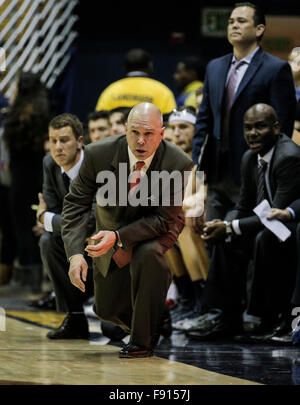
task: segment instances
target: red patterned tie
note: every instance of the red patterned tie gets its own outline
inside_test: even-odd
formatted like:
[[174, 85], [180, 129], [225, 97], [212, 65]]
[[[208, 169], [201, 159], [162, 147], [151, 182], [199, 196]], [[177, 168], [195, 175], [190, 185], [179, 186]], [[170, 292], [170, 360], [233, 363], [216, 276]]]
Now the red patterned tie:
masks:
[[141, 170], [144, 166], [145, 164], [146, 163], [142, 161], [138, 161], [135, 166], [134, 170], [130, 175], [130, 194], [133, 194], [134, 190], [135, 187], [140, 183], [141, 177]]
[[[115, 252], [112, 257], [115, 262], [119, 268], [121, 268], [128, 264], [131, 260], [132, 254], [132, 250], [131, 248], [128, 252], [119, 247], [117, 247]], [[134, 193], [134, 188], [140, 183], [141, 177], [141, 170], [145, 164], [146, 163], [142, 161], [138, 161], [135, 166], [134, 170], [130, 175], [130, 194]]]

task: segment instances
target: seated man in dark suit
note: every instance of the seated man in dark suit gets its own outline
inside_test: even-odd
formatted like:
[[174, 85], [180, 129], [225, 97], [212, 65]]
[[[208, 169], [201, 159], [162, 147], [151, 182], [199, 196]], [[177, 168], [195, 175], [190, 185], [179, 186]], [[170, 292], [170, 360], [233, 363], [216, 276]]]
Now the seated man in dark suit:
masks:
[[281, 133], [274, 109], [266, 104], [258, 104], [251, 107], [244, 116], [244, 137], [250, 149], [244, 154], [241, 167], [242, 184], [238, 203], [232, 215], [234, 221], [228, 222], [217, 219], [206, 223], [204, 228], [203, 239], [213, 244], [211, 264], [203, 299], [207, 311], [199, 319], [198, 330], [187, 334], [192, 338], [203, 340], [220, 336], [231, 336], [242, 331], [242, 313], [245, 308], [247, 267], [251, 258], [253, 271], [251, 292], [247, 313], [261, 317], [260, 332], [271, 333], [277, 324], [279, 314], [288, 312], [291, 293], [295, 277], [293, 266], [282, 276], [282, 258], [287, 250], [292, 256], [291, 239], [281, 244], [275, 235], [265, 228], [253, 210], [263, 199], [267, 199], [272, 207], [283, 209], [300, 196], [300, 148], [286, 136]]
[[[63, 210], [63, 221], [62, 234], [70, 264], [69, 276], [72, 283], [82, 291], [86, 289], [85, 282], [89, 268], [83, 255], [84, 250], [94, 259], [95, 311], [99, 318], [117, 324], [130, 334], [130, 343], [120, 351], [120, 357], [130, 358], [151, 356], [160, 334], [163, 322], [166, 296], [171, 280], [171, 275], [164, 253], [173, 246], [184, 225], [184, 217], [182, 211], [182, 202], [184, 183], [182, 178], [183, 172], [192, 169], [192, 160], [177, 147], [163, 140], [164, 131], [161, 111], [152, 103], [141, 103], [133, 107], [128, 117], [126, 135], [116, 135], [86, 146], [84, 161], [75, 180], [71, 183], [70, 192], [65, 198]], [[91, 238], [98, 244], [88, 246], [84, 249], [84, 243], [87, 233], [88, 215], [95, 192], [98, 199], [95, 214], [98, 233]], [[156, 176], [162, 172], [168, 176], [177, 174], [179, 182], [170, 186], [168, 197], [163, 193], [168, 182], [159, 180]], [[146, 204], [142, 204], [141, 199], [134, 203], [134, 195], [145, 196]], [[105, 182], [103, 175], [107, 177], [112, 182]], [[104, 195], [102, 187], [107, 189]], [[149, 193], [148, 185], [152, 185]]]
[[[87, 339], [89, 335], [88, 324], [83, 308], [83, 302], [93, 295], [93, 286], [92, 277], [89, 276], [87, 292], [82, 293], [70, 283], [68, 276], [68, 263], [61, 236], [61, 215], [64, 197], [68, 192], [70, 182], [76, 177], [84, 157], [83, 142], [83, 130], [82, 125], [78, 118], [71, 114], [62, 114], [53, 118], [49, 125], [50, 155], [45, 156], [43, 163], [44, 168], [43, 183], [43, 193], [39, 195], [39, 207], [37, 213], [38, 220], [44, 225], [45, 231], [40, 239], [40, 247], [43, 264], [53, 284], [56, 298], [56, 306], [58, 311], [67, 313], [67, 316], [59, 328], [48, 333], [47, 337], [51, 339], [71, 339], [78, 338]], [[95, 231], [95, 221], [91, 212], [89, 223], [88, 237]]]

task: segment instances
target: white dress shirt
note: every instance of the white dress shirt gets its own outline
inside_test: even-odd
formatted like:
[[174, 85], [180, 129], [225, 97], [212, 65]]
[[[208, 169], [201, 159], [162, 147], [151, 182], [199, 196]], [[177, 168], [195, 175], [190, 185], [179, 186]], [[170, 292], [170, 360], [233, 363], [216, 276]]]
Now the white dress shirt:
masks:
[[236, 71], [236, 83], [235, 92], [237, 91], [238, 87], [244, 76], [253, 58], [256, 53], [260, 48], [256, 47], [253, 52], [252, 52], [248, 55], [240, 60], [236, 59], [235, 55], [233, 55], [231, 63], [231, 66], [228, 73], [226, 81], [226, 87], [231, 73], [234, 68], [236, 62], [244, 61], [245, 63], [240, 66], [239, 67]]
[[137, 162], [142, 161], [146, 164], [141, 168], [141, 176], [143, 177], [146, 173], [151, 164], [152, 161], [155, 154], [155, 152], [145, 160], [137, 159], [132, 152], [128, 146], [129, 163], [130, 167], [130, 173], [132, 173], [134, 169]]

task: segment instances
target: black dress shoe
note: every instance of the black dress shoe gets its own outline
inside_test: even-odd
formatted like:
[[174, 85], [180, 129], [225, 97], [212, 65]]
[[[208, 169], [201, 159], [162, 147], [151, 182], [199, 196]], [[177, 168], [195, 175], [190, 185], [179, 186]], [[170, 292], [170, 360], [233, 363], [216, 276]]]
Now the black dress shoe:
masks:
[[153, 356], [153, 351], [151, 347], [143, 346], [136, 345], [132, 343], [130, 343], [123, 347], [119, 353], [119, 357], [122, 358], [138, 358], [149, 357]]
[[117, 325], [116, 325], [111, 322], [107, 322], [101, 321], [101, 326], [102, 334], [106, 337], [107, 337], [113, 341], [121, 341], [124, 337], [128, 335], [129, 334], [122, 329], [122, 328]]
[[31, 306], [39, 309], [46, 310], [56, 310], [56, 306], [55, 293], [52, 291], [47, 293], [44, 296], [37, 300], [30, 301], [29, 304]]
[[251, 333], [247, 333], [240, 335], [234, 336], [234, 341], [241, 343], [257, 343], [255, 344], [264, 343], [272, 343], [272, 337], [279, 337], [289, 332], [291, 328], [286, 320], [280, 320], [275, 326], [271, 327], [269, 325], [261, 324]]
[[88, 323], [85, 315], [68, 315], [64, 320], [61, 326], [55, 330], [51, 331], [47, 334], [47, 338], [52, 339], [88, 339], [89, 337]]

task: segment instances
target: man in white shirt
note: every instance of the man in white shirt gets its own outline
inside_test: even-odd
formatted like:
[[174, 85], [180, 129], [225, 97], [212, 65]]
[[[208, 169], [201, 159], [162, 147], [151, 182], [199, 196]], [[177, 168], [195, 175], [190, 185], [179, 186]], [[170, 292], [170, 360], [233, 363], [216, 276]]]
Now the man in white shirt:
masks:
[[[58, 311], [68, 313], [65, 319], [59, 328], [49, 332], [46, 336], [51, 339], [68, 339], [81, 338], [85, 339], [89, 338], [88, 323], [83, 310], [83, 302], [93, 295], [93, 286], [92, 277], [89, 277], [87, 284], [87, 292], [82, 293], [71, 284], [68, 277], [68, 263], [61, 235], [61, 215], [64, 197], [69, 191], [69, 184], [77, 175], [84, 157], [82, 124], [77, 117], [71, 114], [62, 114], [53, 118], [49, 125], [50, 154], [44, 158], [43, 193], [39, 193], [39, 205], [36, 218], [44, 225], [45, 231], [40, 239], [40, 247], [43, 264], [53, 284], [56, 298], [56, 306]], [[89, 224], [89, 236], [94, 231], [95, 225], [92, 212]]]

